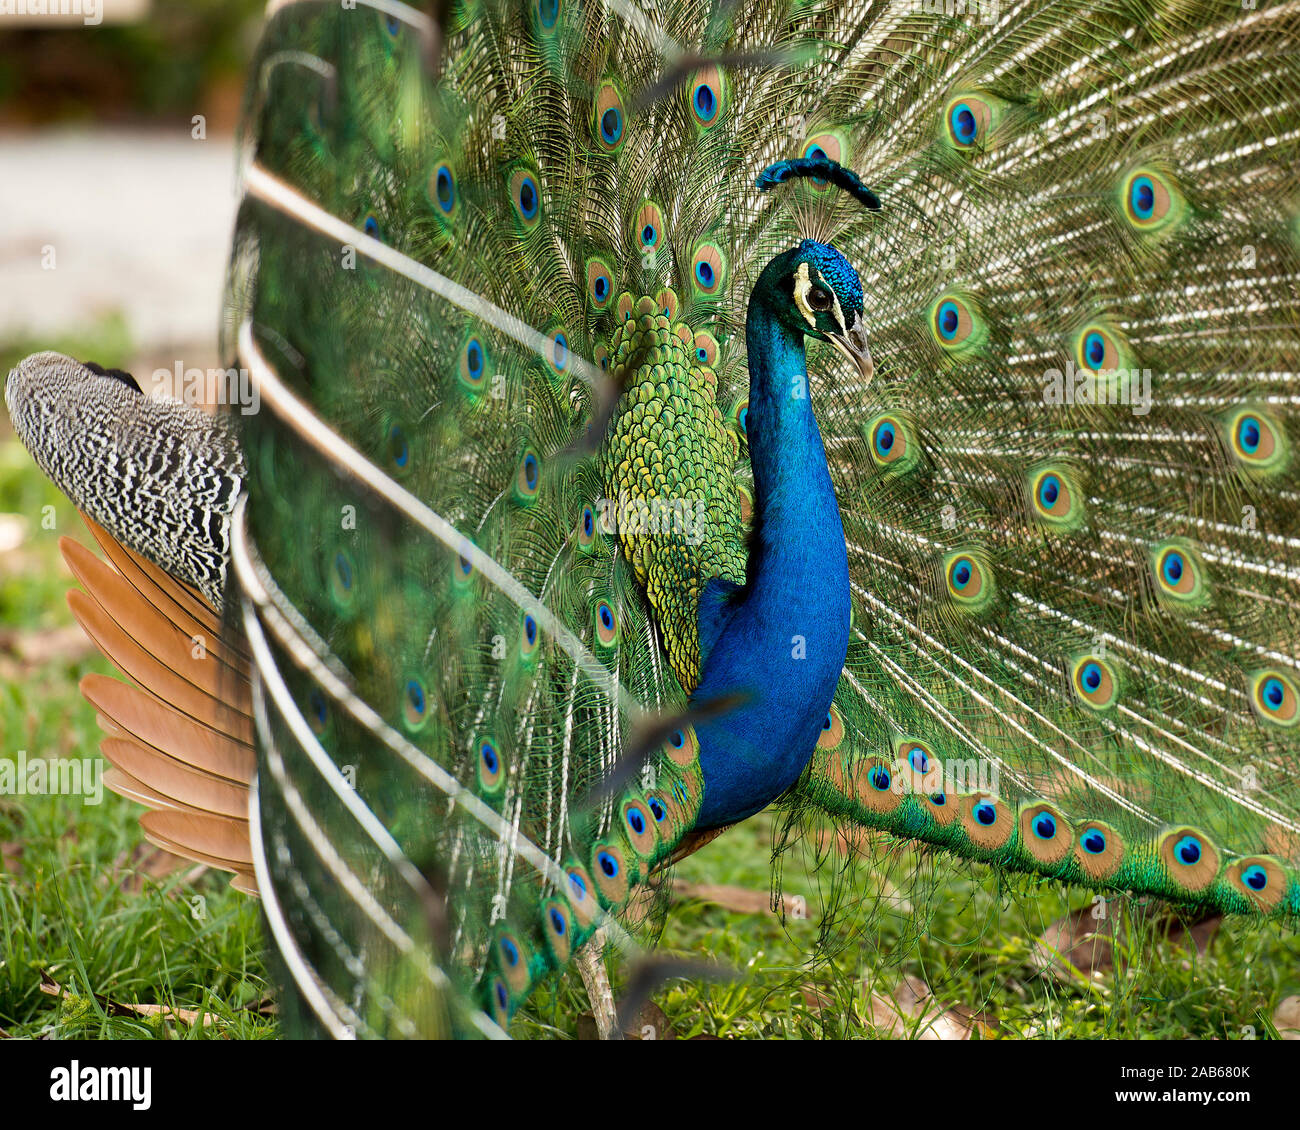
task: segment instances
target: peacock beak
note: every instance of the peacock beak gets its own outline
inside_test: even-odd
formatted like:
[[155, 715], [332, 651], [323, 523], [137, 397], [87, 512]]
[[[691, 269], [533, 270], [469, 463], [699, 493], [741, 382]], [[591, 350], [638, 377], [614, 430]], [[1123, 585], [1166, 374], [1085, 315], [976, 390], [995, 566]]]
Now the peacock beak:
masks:
[[825, 338], [855, 366], [864, 383], [869, 383], [874, 373], [874, 364], [869, 347], [864, 326], [860, 317], [856, 317], [843, 334], [828, 333]]

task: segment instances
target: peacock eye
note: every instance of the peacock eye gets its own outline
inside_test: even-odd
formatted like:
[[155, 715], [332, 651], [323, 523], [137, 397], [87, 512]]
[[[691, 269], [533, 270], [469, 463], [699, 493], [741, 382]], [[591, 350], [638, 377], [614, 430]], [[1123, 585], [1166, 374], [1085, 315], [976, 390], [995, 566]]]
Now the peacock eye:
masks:
[[830, 310], [833, 304], [833, 298], [830, 292], [820, 286], [814, 286], [808, 290], [807, 301], [810, 308], [815, 311], [821, 312]]

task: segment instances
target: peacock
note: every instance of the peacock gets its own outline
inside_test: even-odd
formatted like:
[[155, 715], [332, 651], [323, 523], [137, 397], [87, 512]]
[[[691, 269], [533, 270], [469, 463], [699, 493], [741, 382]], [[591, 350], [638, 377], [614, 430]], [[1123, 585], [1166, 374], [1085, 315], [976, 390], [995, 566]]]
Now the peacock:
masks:
[[146, 835], [258, 892], [293, 996], [285, 1024], [336, 1035], [501, 1035], [536, 983], [604, 939], [626, 939], [628, 908], [672, 863], [773, 803], [1058, 884], [1149, 895], [1198, 910], [1294, 919], [1300, 906], [1300, 471], [1290, 435], [1300, 424], [1300, 2], [1149, 0], [448, 0], [430, 14], [391, 0], [276, 4], [250, 71], [223, 337], [228, 386], [257, 393], [217, 414], [144, 392], [132, 374], [42, 352], [10, 372], [5, 395], [18, 435], [85, 515], [108, 560], [68, 541], [74, 615], [134, 684], [88, 675], [113, 789], [143, 803]]

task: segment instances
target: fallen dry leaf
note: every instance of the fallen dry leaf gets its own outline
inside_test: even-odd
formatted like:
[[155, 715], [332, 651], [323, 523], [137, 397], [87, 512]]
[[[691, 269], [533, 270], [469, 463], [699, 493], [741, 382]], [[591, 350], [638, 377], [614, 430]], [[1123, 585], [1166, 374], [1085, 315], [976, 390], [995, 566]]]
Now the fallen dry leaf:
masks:
[[1175, 921], [1166, 935], [1170, 940], [1177, 940], [1183, 936], [1190, 936], [1196, 947], [1198, 956], [1205, 957], [1210, 945], [1222, 924], [1222, 915], [1212, 914], [1194, 923], [1189, 928]]
[[0, 844], [0, 873], [8, 874], [20, 878], [23, 873], [22, 861], [24, 846], [21, 841], [7, 841]]
[[816, 986], [811, 984], [804, 984], [800, 990], [804, 1002], [812, 1009], [818, 1012], [836, 1008], [835, 1003], [832, 998]]
[[1282, 1040], [1295, 1040], [1300, 1041], [1300, 995], [1292, 995], [1280, 1002], [1273, 1015], [1273, 1022]]
[[[1040, 971], [1066, 981], [1073, 979], [1071, 967], [1086, 978], [1107, 972], [1113, 967], [1117, 925], [1121, 916], [1112, 913], [1101, 919], [1094, 918], [1092, 905], [1069, 913], [1051, 924], [1037, 940], [1034, 961]], [[1199, 957], [1204, 957], [1221, 924], [1221, 915], [1211, 914], [1189, 923], [1159, 903], [1133, 906], [1131, 917], [1136, 921], [1149, 921], [1170, 945], [1185, 948], [1189, 940]]]
[[[698, 883], [675, 879], [670, 887], [674, 900], [679, 901], [693, 898], [712, 903], [734, 912], [748, 914], [773, 914], [770, 892], [732, 886]], [[807, 903], [803, 896], [784, 894], [781, 898], [780, 908], [787, 919], [802, 920], [809, 918]]]
[[147, 843], [141, 842], [129, 851], [121, 853], [114, 862], [111, 872], [104, 877], [106, 882], [118, 881], [121, 890], [131, 894], [139, 894], [144, 888], [147, 880], [161, 881], [182, 868], [192, 866], [190, 861]]
[[[628, 1040], [655, 1040], [678, 1039], [677, 1033], [673, 1030], [661, 1008], [652, 1002], [645, 1002], [636, 1017], [624, 1025], [623, 1032], [624, 1038]], [[579, 1016], [577, 1021], [578, 1039], [583, 1040], [599, 1040], [596, 1022], [591, 1012]]]
[[1071, 969], [1087, 977], [1112, 969], [1114, 959], [1113, 946], [1116, 916], [1110, 915], [1103, 919], [1093, 919], [1091, 907], [1086, 907], [1066, 915], [1052, 923], [1036, 942], [1033, 962], [1039, 970], [1065, 980], [1071, 979]]
[[928, 986], [920, 978], [906, 974], [892, 996], [900, 1015], [922, 1023], [919, 1029], [914, 1025], [909, 1025], [911, 1032], [920, 1040], [970, 1040], [975, 1022], [970, 1010], [946, 1006], [936, 998]]
[[[174, 1008], [170, 1006], [144, 1003], [139, 1004], [115, 1001], [97, 992], [93, 997], [108, 1016], [126, 1016], [131, 1015], [147, 1018], [155, 1017], [191, 1026], [201, 1022], [206, 1027], [216, 1022], [216, 1018], [210, 1014], [193, 1009]], [[70, 993], [53, 980], [49, 970], [41, 970], [40, 992], [65, 1000], [74, 999], [78, 994]], [[267, 1015], [274, 1012], [274, 1005], [268, 1010], [268, 1002], [258, 1001], [245, 1010]]]

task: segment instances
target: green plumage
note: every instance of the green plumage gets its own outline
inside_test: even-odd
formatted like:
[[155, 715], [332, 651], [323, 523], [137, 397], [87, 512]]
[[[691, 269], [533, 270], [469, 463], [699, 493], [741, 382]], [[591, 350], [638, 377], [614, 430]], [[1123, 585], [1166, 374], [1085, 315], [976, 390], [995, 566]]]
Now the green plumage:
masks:
[[[604, 449], [603, 462], [608, 497], [602, 511], [605, 531], [616, 536], [664, 634], [664, 649], [682, 688], [690, 692], [698, 681], [700, 657], [697, 610], [704, 585], [715, 578], [743, 585], [745, 555], [740, 497], [734, 477], [740, 448], [735, 430], [726, 425], [716, 403], [716, 374], [688, 352], [696, 349], [690, 328], [683, 322], [674, 326], [650, 297], [641, 298], [611, 341], [613, 379], [627, 390], [619, 401]], [[669, 308], [677, 306], [676, 296], [667, 291]]]
[[[252, 71], [246, 111], [247, 187], [233, 251], [225, 349], [265, 387], [261, 412], [242, 420], [249, 539], [233, 558], [264, 689], [260, 793], [266, 877], [292, 942], [318, 974], [322, 1008], [363, 1034], [493, 1033], [541, 977], [604, 927], [690, 833], [706, 789], [696, 733], [683, 717], [701, 674], [699, 598], [711, 580], [745, 584], [750, 528], [764, 519], [750, 463], [745, 308], [763, 266], [805, 237], [837, 248], [860, 273], [874, 378], [810, 338], [808, 388], [845, 531], [853, 622], [842, 678], [803, 778], [781, 799], [793, 830], [809, 812], [927, 843], [964, 858], [1074, 884], [1155, 894], [1194, 907], [1292, 918], [1300, 909], [1300, 465], [1295, 458], [1300, 350], [1300, 3], [1008, 2], [947, 15], [894, 0], [668, 1], [658, 7], [542, 0], [538, 4], [452, 3], [442, 29], [415, 11], [291, 3], [273, 16]], [[855, 171], [883, 202], [878, 213], [815, 178], [759, 193], [754, 179], [774, 161], [823, 155]]]
[[[634, 772], [642, 790], [592, 801], [586, 790], [616, 763], [642, 712], [679, 712], [699, 675], [696, 603], [709, 578], [745, 582], [744, 302], [762, 264], [803, 235], [834, 244], [861, 272], [876, 378], [867, 385], [814, 344], [811, 389], [849, 545], [854, 627], [843, 679], [791, 813], [812, 807], [999, 866], [1240, 911], [1299, 907], [1296, 712], [1297, 474], [1289, 436], [1296, 423], [1296, 8], [1120, 3], [1009, 5], [991, 23], [883, 4], [668, 5], [652, 23], [597, 6], [454, 7], [435, 82], [417, 26], [377, 14], [292, 7], [275, 18], [256, 69], [250, 121], [257, 162], [318, 206], [473, 292], [451, 303], [361, 255], [345, 270], [339, 245], [255, 200], [241, 214], [235, 310], [262, 328], [277, 371], [333, 428], [534, 593], [622, 688], [621, 701], [482, 574], [296, 455], [300, 445], [265, 413], [248, 427], [252, 534], [273, 573], [388, 724], [481, 796], [554, 861], [582, 865], [612, 908], [688, 830], [701, 786], [689, 734]], [[513, 1007], [547, 960], [564, 960], [586, 930], [555, 946], [538, 906], [577, 913], [568, 896], [461, 819], [433, 820], [419, 794], [393, 801], [407, 855], [436, 859], [457, 923], [451, 948]], [[762, 197], [749, 186], [769, 161], [820, 152], [856, 170], [885, 202], [879, 215], [814, 182]], [[677, 46], [710, 57], [756, 55], [747, 65], [700, 65], [664, 88]], [[655, 835], [636, 843], [623, 809], [654, 799], [668, 814]], [[503, 929], [526, 954], [527, 975], [480, 946]], [[474, 304], [480, 297], [538, 331], [534, 344]], [[603, 395], [617, 400], [606, 435], [583, 448]], [[356, 594], [330, 593], [335, 554], [345, 553]], [[291, 60], [304, 51], [338, 68], [324, 80]], [[327, 747], [338, 762], [361, 754], [342, 732]], [[599, 851], [618, 856], [618, 878], [601, 877]], [[412, 679], [429, 717], [409, 718]], [[340, 532], [340, 505], [366, 515]], [[484, 772], [485, 740], [501, 767]]]

